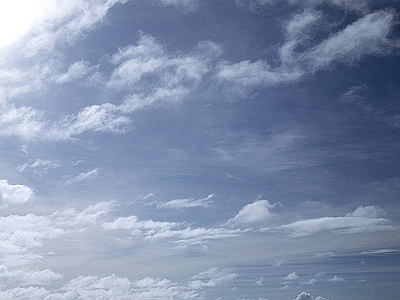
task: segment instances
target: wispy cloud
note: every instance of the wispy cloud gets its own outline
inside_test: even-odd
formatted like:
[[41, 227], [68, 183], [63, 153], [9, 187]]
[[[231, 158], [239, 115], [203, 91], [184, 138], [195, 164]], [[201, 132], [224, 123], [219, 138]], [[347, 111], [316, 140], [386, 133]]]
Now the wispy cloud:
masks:
[[[279, 59], [280, 65], [273, 67], [266, 60], [250, 61], [244, 61], [236, 63], [223, 62], [218, 67], [217, 78], [222, 83], [227, 84], [229, 88], [243, 95], [256, 88], [294, 82], [317, 71], [333, 67], [337, 64], [346, 64], [353, 63], [368, 55], [386, 55], [396, 48], [397, 41], [391, 40], [388, 36], [395, 23], [395, 13], [385, 10], [372, 12], [362, 16], [342, 29], [326, 37], [323, 41], [316, 45], [311, 42], [313, 35], [309, 33], [312, 29], [317, 30], [321, 25], [322, 13], [314, 9], [308, 9], [295, 15], [285, 24], [286, 39], [279, 49]], [[340, 5], [340, 1], [332, 1], [336, 4]]]
[[399, 249], [379, 249], [375, 250], [370, 250], [361, 252], [360, 255], [379, 255], [394, 254], [399, 252]]
[[334, 275], [336, 276], [334, 276], [326, 281], [331, 282], [335, 282], [335, 283], [339, 282], [343, 282], [345, 281], [344, 278]]
[[342, 233], [351, 233], [372, 232], [398, 229], [391, 224], [390, 220], [380, 217], [384, 211], [380, 207], [372, 206], [361, 206], [353, 212], [341, 217], [326, 217], [314, 219], [295, 221], [295, 222], [277, 227], [278, 230], [282, 230], [289, 231], [293, 237], [309, 236], [320, 232], [327, 231]]
[[65, 182], [66, 185], [69, 185], [80, 182], [93, 179], [97, 177], [98, 176], [99, 168], [96, 168], [90, 171], [78, 174], [76, 177], [67, 179]]
[[31, 172], [36, 175], [42, 176], [48, 172], [49, 170], [61, 167], [62, 166], [58, 163], [50, 160], [37, 159], [32, 163], [26, 163], [22, 165], [17, 168], [19, 172], [27, 172], [27, 171]]
[[211, 194], [207, 196], [207, 197], [199, 199], [188, 198], [184, 199], [176, 199], [163, 203], [161, 203], [157, 202], [156, 204], [157, 208], [166, 208], [179, 210], [181, 209], [198, 207], [203, 208], [207, 208], [211, 207], [212, 203], [212, 199], [216, 195], [212, 194]]
[[204, 227], [195, 228], [189, 227], [182, 223], [168, 222], [164, 222], [149, 220], [139, 221], [136, 216], [132, 216], [128, 217], [121, 217], [112, 222], [103, 223], [103, 228], [107, 230], [126, 230], [130, 231], [131, 235], [141, 237], [147, 240], [153, 240], [166, 239], [176, 243], [179, 247], [184, 247], [187, 245], [201, 245], [211, 240], [220, 239], [238, 236], [241, 232], [238, 230], [234, 230], [223, 228], [202, 228]]

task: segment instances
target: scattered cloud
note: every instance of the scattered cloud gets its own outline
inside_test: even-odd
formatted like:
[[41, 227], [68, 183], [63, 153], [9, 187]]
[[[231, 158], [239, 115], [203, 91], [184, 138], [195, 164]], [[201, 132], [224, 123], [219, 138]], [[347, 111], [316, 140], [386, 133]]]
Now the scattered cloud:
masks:
[[335, 275], [335, 276], [327, 280], [329, 282], [335, 282], [335, 283], [339, 282], [343, 282], [345, 281], [344, 278]]
[[209, 208], [212, 204], [212, 199], [216, 195], [212, 194], [211, 194], [207, 196], [207, 197], [199, 199], [188, 198], [186, 199], [176, 199], [163, 203], [158, 203], [157, 201], [157, 208], [166, 208], [179, 210], [181, 209], [198, 207], [203, 208]]
[[34, 162], [30, 163], [26, 163], [22, 165], [17, 168], [19, 172], [23, 173], [28, 171], [33, 173], [35, 175], [42, 176], [48, 172], [49, 170], [54, 169], [61, 167], [62, 166], [58, 163], [50, 160], [36, 159]]
[[379, 255], [394, 254], [399, 252], [399, 249], [379, 249], [375, 250], [370, 250], [361, 252], [360, 255]]
[[69, 185], [80, 182], [93, 179], [97, 177], [98, 176], [99, 168], [96, 168], [92, 170], [87, 172], [81, 173], [74, 178], [67, 179], [65, 183], [67, 185]]
[[252, 224], [257, 224], [264, 223], [273, 217], [271, 210], [275, 205], [270, 204], [268, 200], [257, 200], [250, 204], [245, 205], [234, 217], [228, 220], [227, 225], [236, 226]]
[[299, 277], [296, 272], [293, 272], [289, 274], [285, 277], [283, 278], [288, 281], [293, 281], [298, 279]]
[[119, 107], [122, 112], [129, 113], [136, 110], [160, 105], [166, 103], [174, 103], [181, 100], [202, 81], [203, 76], [210, 72], [213, 65], [212, 63], [221, 53], [221, 47], [211, 42], [200, 42], [198, 48], [193, 53], [186, 55], [178, 55], [168, 54], [165, 48], [153, 37], [142, 33], [136, 45], [131, 45], [121, 49], [111, 57], [111, 61], [116, 67], [112, 73], [107, 85], [110, 89], [118, 91], [126, 91], [130, 94]]
[[[57, 292], [52, 292], [42, 287], [17, 287], [9, 289], [1, 289], [0, 294], [1, 299], [28, 299], [61, 300], [86, 299], [90, 298], [101, 299], [178, 299], [203, 299], [202, 295], [198, 292], [199, 289], [212, 288], [230, 282], [236, 278], [238, 274], [232, 273], [231, 269], [224, 269], [212, 268], [207, 271], [199, 273], [186, 282], [174, 282], [164, 278], [158, 278], [146, 277], [139, 280], [131, 281], [127, 278], [112, 275], [104, 277], [92, 276], [80, 276], [71, 280], [66, 284]], [[55, 274], [48, 270], [44, 270], [40, 275], [52, 279], [58, 279], [58, 274]], [[36, 279], [37, 283], [41, 279]]]
[[25, 203], [33, 200], [34, 195], [34, 191], [29, 187], [24, 185], [20, 185], [16, 184], [16, 185], [11, 184], [5, 179], [0, 179], [0, 207], [5, 208], [11, 205], [17, 205]]
[[197, 8], [198, 6], [198, 0], [151, 0], [154, 1], [158, 1], [161, 5], [168, 6], [174, 6], [178, 8], [184, 9], [184, 11], [191, 11]]
[[320, 296], [314, 297], [309, 293], [305, 292], [301, 292], [297, 297], [297, 298], [293, 300], [329, 300]]
[[181, 223], [155, 221], [151, 220], [139, 221], [136, 216], [131, 216], [127, 217], [121, 217], [112, 222], [107, 222], [103, 224], [103, 228], [107, 230], [129, 230], [133, 236], [143, 237], [146, 240], [168, 239], [182, 247], [190, 245], [196, 245], [203, 244], [210, 240], [228, 238], [237, 236], [240, 234], [240, 230], [234, 230], [223, 228], [194, 228], [188, 227]]
[[314, 256], [314, 258], [320, 258], [325, 259], [330, 257], [334, 257], [337, 256], [334, 252], [325, 252], [321, 253], [316, 253]]
[[[387, 38], [395, 23], [395, 13], [389, 10], [381, 10], [365, 14], [355, 21], [347, 25], [342, 29], [328, 36], [315, 46], [310, 40], [312, 36], [311, 32], [316, 31], [322, 26], [322, 13], [314, 8], [310, 8], [294, 15], [285, 25], [286, 39], [279, 49], [279, 63], [276, 67], [264, 60], [252, 61], [247, 60], [235, 63], [224, 62], [219, 64], [216, 76], [219, 81], [235, 92], [243, 96], [256, 88], [294, 82], [312, 74], [317, 71], [331, 68], [338, 64], [351, 64], [368, 55], [385, 55], [396, 49], [397, 41]], [[341, 5], [341, 1], [332, 1], [332, 4]]]
[[361, 206], [353, 212], [348, 214], [343, 217], [326, 217], [315, 219], [303, 220], [295, 221], [295, 222], [277, 227], [279, 229], [291, 232], [292, 237], [296, 237], [307, 236], [315, 234], [319, 232], [330, 231], [340, 233], [352, 233], [373, 232], [385, 230], [393, 230], [397, 228], [391, 224], [390, 220], [380, 217], [384, 211], [380, 207], [374, 206]]
[[4, 288], [8, 286], [18, 286], [41, 285], [49, 285], [53, 281], [62, 278], [62, 276], [48, 269], [44, 270], [27, 271], [19, 270], [9, 270], [6, 266], [0, 265], [0, 286]]
[[206, 287], [213, 287], [229, 282], [238, 277], [238, 273], [233, 273], [231, 269], [222, 269], [212, 268], [208, 270], [192, 277], [192, 280], [188, 282], [188, 286], [196, 290]]

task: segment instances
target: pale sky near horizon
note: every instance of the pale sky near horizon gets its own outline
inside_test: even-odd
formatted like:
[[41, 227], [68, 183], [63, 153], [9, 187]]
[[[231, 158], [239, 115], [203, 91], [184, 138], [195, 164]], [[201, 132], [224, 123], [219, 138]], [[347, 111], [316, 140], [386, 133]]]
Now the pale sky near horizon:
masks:
[[398, 300], [400, 272], [400, 38], [399, 22], [400, 0], [342, 0], [43, 0], [39, 1], [15, 0], [0, 3], [0, 150], [0, 299], [147, 299]]

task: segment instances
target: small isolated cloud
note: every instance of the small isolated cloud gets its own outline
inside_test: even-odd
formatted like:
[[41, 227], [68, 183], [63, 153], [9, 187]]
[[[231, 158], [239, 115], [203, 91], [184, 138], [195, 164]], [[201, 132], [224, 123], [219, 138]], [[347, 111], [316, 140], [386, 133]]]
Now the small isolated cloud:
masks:
[[207, 196], [207, 197], [199, 199], [188, 198], [186, 199], [176, 199], [169, 201], [165, 203], [157, 203], [157, 208], [166, 208], [180, 210], [178, 209], [191, 208], [197, 207], [204, 208], [208, 208], [211, 206], [212, 202], [211, 198], [214, 198], [214, 194], [211, 194]]
[[212, 268], [208, 270], [197, 275], [192, 277], [192, 280], [188, 282], [188, 286], [196, 290], [206, 287], [213, 287], [229, 282], [238, 277], [238, 273], [233, 273], [231, 269], [227, 268], [221, 270], [216, 268]]
[[314, 258], [321, 258], [323, 259], [336, 256], [337, 255], [333, 252], [324, 252], [322, 253], [316, 253], [314, 256]]
[[28, 171], [31, 172], [36, 175], [41, 176], [47, 173], [49, 170], [61, 167], [59, 163], [48, 160], [38, 159], [33, 162], [28, 164], [28, 163], [22, 165], [17, 168], [19, 172], [23, 173]]
[[15, 185], [11, 184], [5, 179], [0, 179], [0, 208], [5, 208], [11, 205], [16, 205], [25, 203], [33, 200], [34, 194], [33, 190], [29, 187], [24, 185]]
[[305, 292], [301, 292], [297, 297], [298, 298], [292, 300], [296, 300], [329, 300], [325, 298], [320, 296], [314, 297], [309, 293]]
[[242, 225], [262, 223], [272, 218], [273, 214], [271, 211], [272, 208], [274, 208], [274, 205], [270, 204], [268, 200], [258, 200], [250, 204], [245, 205], [234, 217], [228, 220], [227, 224], [233, 226], [238, 226]]
[[99, 168], [96, 168], [92, 170], [84, 173], [81, 173], [74, 178], [67, 179], [65, 183], [67, 185], [69, 185], [80, 182], [93, 179], [97, 177], [98, 175]]
[[390, 220], [381, 217], [384, 213], [382, 208], [375, 206], [361, 206], [351, 213], [347, 214], [343, 217], [325, 217], [316, 219], [312, 219], [296, 221], [295, 222], [277, 227], [278, 230], [282, 230], [289, 231], [293, 237], [309, 236], [320, 232], [327, 231], [335, 232], [344, 234], [369, 232], [373, 232], [387, 230], [394, 230], [398, 228], [390, 224]]
[[335, 282], [335, 283], [339, 282], [343, 282], [345, 281], [344, 278], [335, 275], [335, 276], [327, 280], [329, 282]]
[[178, 8], [184, 9], [186, 11], [190, 11], [195, 9], [198, 5], [199, 0], [151, 0], [154, 1], [158, 1], [161, 5], [166, 6], [174, 6]]
[[399, 249], [378, 249], [376, 250], [370, 250], [361, 252], [360, 255], [381, 255], [390, 254], [394, 254], [399, 252]]
[[293, 272], [289, 274], [285, 277], [283, 278], [288, 281], [293, 281], [298, 279], [299, 277], [296, 272]]

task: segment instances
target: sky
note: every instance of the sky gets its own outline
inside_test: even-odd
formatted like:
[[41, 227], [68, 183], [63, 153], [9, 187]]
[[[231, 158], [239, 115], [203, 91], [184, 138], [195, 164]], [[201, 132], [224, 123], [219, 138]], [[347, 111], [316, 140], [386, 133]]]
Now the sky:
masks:
[[400, 260], [400, 0], [36, 0], [34, 7], [29, 0], [6, 0], [0, 2], [0, 299], [42, 299], [46, 300], [105, 299], [373, 300], [399, 298]]

